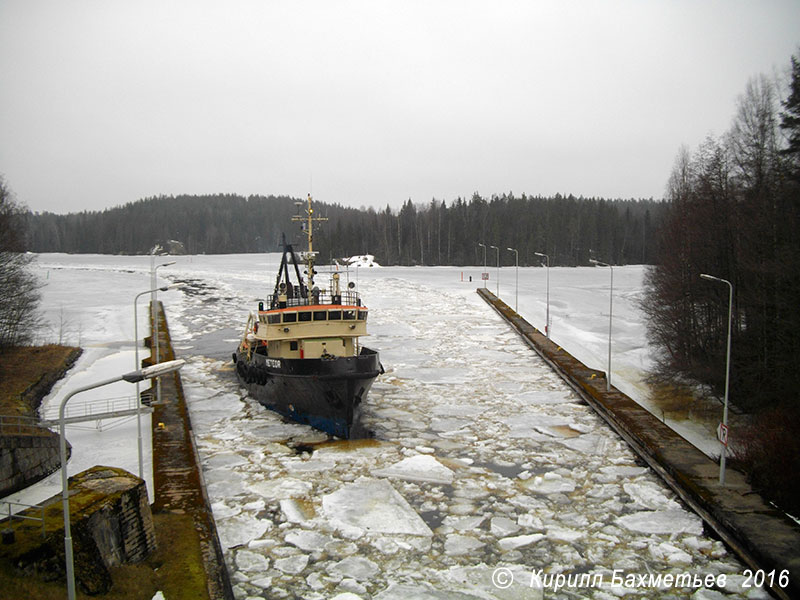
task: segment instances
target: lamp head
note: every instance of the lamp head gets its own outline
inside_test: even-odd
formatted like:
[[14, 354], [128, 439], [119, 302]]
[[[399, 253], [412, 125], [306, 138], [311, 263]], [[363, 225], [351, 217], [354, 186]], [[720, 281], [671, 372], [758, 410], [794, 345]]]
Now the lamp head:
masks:
[[153, 365], [140, 370], [131, 372], [123, 375], [122, 379], [128, 382], [133, 383], [146, 379], [150, 379], [176, 371], [183, 367], [186, 362], [181, 359], [169, 361]]

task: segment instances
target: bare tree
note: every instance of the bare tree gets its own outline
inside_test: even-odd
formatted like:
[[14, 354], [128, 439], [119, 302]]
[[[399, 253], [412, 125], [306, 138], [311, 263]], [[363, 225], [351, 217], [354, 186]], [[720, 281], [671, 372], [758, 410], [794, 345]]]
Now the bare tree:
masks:
[[24, 211], [16, 202], [4, 179], [0, 176], [0, 349], [18, 345], [25, 345], [32, 342], [39, 324], [39, 317], [37, 310], [39, 299], [39, 285], [36, 277], [27, 270], [33, 256], [24, 252]]

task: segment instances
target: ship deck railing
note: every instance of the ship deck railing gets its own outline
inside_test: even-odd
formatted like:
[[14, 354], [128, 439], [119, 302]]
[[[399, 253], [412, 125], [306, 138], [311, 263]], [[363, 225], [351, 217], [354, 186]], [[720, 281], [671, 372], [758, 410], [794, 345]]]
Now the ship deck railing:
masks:
[[293, 307], [327, 305], [335, 306], [339, 305], [350, 306], [361, 306], [361, 300], [358, 292], [350, 291], [344, 291], [339, 294], [333, 294], [326, 292], [316, 292], [310, 291], [306, 298], [299, 295], [287, 298], [285, 302], [279, 301], [276, 294], [270, 300], [270, 305], [268, 310], [272, 310]]

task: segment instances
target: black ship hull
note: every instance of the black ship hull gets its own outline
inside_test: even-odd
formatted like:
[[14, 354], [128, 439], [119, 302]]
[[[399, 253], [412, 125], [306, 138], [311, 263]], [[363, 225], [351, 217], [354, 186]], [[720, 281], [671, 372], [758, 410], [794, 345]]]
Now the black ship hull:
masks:
[[234, 356], [238, 378], [250, 395], [263, 405], [298, 423], [306, 424], [334, 436], [349, 439], [357, 430], [362, 405], [376, 377], [383, 372], [378, 353], [363, 346], [358, 356], [309, 359], [297, 359], [271, 358], [256, 352], [250, 353], [240, 350]]

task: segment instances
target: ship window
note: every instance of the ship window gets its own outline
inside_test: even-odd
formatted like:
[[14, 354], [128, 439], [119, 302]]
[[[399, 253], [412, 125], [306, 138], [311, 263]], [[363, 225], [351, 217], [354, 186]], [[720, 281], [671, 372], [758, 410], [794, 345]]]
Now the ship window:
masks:
[[296, 341], [290, 341], [290, 350], [293, 351], [297, 351], [298, 349], [298, 342]]
[[267, 316], [268, 322], [270, 324], [275, 324], [280, 323], [281, 318], [280, 314], [271, 314]]
[[356, 310], [347, 310], [343, 311], [343, 316], [344, 320], [353, 320], [356, 318], [355, 315]]
[[303, 322], [307, 321], [311, 321], [312, 313], [309, 311], [304, 311], [299, 313], [299, 321]]
[[362, 310], [358, 312], [358, 320], [363, 320], [364, 322], [367, 318], [367, 311]]
[[297, 313], [293, 312], [288, 312], [283, 314], [283, 322], [286, 323], [291, 323], [296, 322], [297, 318]]
[[314, 311], [313, 314], [313, 320], [316, 321], [322, 321], [327, 320], [327, 311], [321, 310], [323, 311]]
[[341, 311], [336, 310], [338, 311], [329, 311], [329, 319], [332, 320], [340, 320], [341, 318]]

